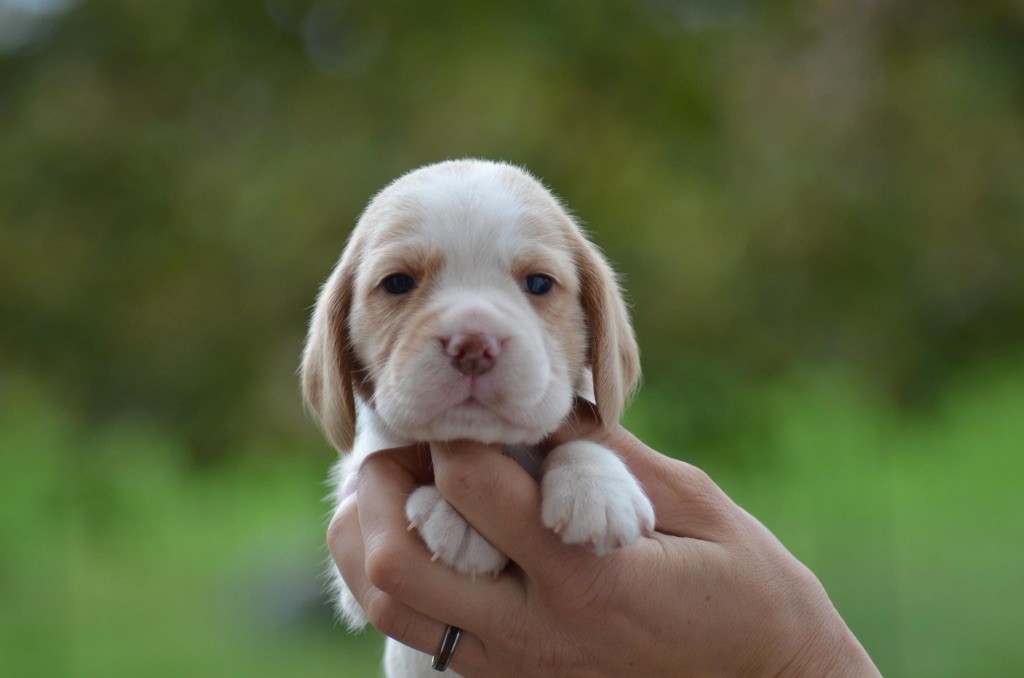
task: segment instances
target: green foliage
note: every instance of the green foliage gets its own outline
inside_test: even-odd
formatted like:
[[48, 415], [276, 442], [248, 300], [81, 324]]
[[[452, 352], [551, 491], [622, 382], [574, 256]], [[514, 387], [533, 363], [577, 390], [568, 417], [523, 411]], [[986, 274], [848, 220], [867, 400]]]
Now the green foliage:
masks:
[[[411, 2], [383, 5], [271, 0], [261, 3], [104, 1], [79, 4], [40, 43], [0, 58], [0, 229], [0, 361], [26, 365], [63, 390], [69, 405], [98, 421], [139, 410], [184, 433], [192, 454], [209, 459], [261, 441], [314, 440], [292, 387], [307, 311], [364, 203], [386, 182], [417, 165], [457, 156], [498, 157], [525, 164], [565, 197], [620, 267], [632, 297], [648, 375], [673, 374], [661, 387], [712, 375], [718, 385], [755, 383], [799, 363], [843, 361], [904, 400], [926, 395], [965, 361], [1019, 345], [1024, 318], [1024, 90], [1024, 26], [1019, 13], [994, 2], [913, 9], [905, 3], [778, 4], [730, 3], [518, 3], [503, 8]], [[683, 386], [671, 395], [697, 412], [715, 413]]]

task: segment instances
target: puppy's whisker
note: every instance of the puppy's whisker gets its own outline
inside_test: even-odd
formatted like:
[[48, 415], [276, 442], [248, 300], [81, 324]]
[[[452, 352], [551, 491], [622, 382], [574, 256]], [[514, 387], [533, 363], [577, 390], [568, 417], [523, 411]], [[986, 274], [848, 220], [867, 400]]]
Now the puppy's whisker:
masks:
[[375, 373], [385, 366], [388, 362], [390, 358], [388, 356], [377, 361], [353, 370], [354, 373], [363, 373], [370, 374]]

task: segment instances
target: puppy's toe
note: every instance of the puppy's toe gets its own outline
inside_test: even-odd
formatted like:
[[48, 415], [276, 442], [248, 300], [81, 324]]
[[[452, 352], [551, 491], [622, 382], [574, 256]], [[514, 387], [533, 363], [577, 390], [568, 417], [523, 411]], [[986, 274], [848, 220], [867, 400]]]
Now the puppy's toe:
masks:
[[410, 529], [416, 528], [433, 555], [433, 559], [439, 559], [460, 572], [474, 577], [478, 574], [497, 574], [507, 565], [508, 559], [473, 528], [465, 520], [440, 494], [433, 485], [419, 487], [410, 496], [406, 506], [406, 513], [410, 523]]
[[542, 520], [545, 525], [559, 534], [564, 543], [586, 545], [600, 553], [633, 543], [654, 529], [654, 509], [639, 483], [617, 457], [601, 446], [587, 441], [576, 441], [562, 446], [551, 453], [550, 462], [542, 481]]

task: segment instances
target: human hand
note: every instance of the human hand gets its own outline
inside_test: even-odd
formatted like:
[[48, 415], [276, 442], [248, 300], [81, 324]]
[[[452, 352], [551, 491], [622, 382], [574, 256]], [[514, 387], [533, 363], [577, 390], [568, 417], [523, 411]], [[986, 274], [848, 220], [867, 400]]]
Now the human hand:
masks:
[[[551, 446], [582, 437], [615, 449], [643, 484], [656, 509], [656, 534], [599, 557], [584, 548], [566, 545], [542, 525], [540, 488], [528, 474], [494, 447], [472, 444], [434, 445], [430, 456], [421, 448], [391, 450], [371, 455], [360, 470], [358, 498], [344, 501], [329, 529], [330, 548], [343, 576], [375, 627], [392, 637], [427, 654], [435, 652], [447, 623], [465, 630], [451, 667], [465, 676], [538, 675], [878, 675], [876, 668], [832, 605], [817, 579], [759, 522], [736, 505], [699, 469], [656, 453], [620, 427], [602, 428], [588, 407], [580, 405], [572, 425], [552, 436]], [[518, 564], [494, 579], [472, 581], [434, 561], [418, 538], [407, 530], [403, 506], [411, 490], [429, 479], [431, 455], [436, 484], [446, 499], [497, 548]]]

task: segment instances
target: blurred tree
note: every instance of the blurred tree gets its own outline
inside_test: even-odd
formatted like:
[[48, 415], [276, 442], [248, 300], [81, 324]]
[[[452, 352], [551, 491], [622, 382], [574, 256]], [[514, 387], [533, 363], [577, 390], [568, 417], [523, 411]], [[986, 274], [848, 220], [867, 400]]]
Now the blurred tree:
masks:
[[686, 408], [694, 435], [723, 436], [753, 416], [739, 393], [745, 385], [805, 363], [842, 362], [897, 395], [914, 399], [954, 372], [988, 353], [1021, 348], [1024, 320], [1024, 17], [1015, 3], [784, 3], [712, 2], [441, 4], [432, 2], [356, 3], [267, 0], [263, 3], [96, 0], [41, 18], [29, 37], [0, 44], [0, 361], [49, 385], [89, 419], [103, 420], [135, 411], [178, 431], [199, 459], [274, 441], [317, 441], [301, 410], [294, 376], [308, 310], [366, 199], [389, 180], [416, 166], [448, 157], [485, 156], [525, 164], [567, 200], [626, 275], [652, 391]]

